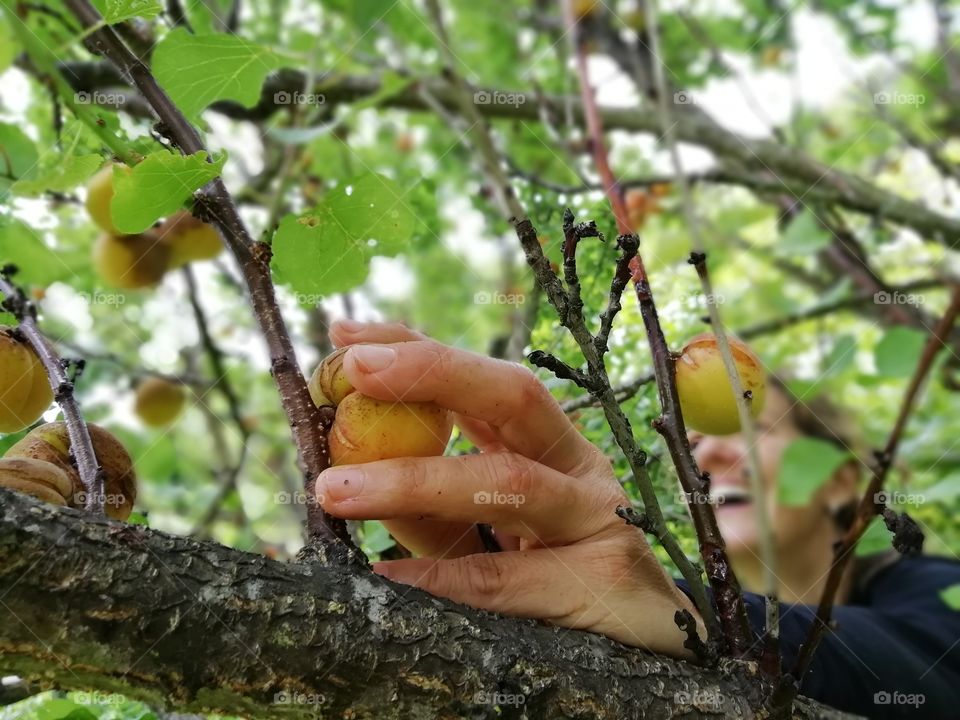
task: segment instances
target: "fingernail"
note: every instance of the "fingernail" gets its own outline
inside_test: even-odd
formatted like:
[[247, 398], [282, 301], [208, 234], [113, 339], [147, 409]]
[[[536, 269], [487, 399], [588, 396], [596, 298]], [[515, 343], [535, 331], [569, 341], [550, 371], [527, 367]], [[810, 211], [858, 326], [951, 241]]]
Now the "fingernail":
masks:
[[322, 497], [324, 501], [329, 500], [339, 502], [356, 498], [362, 492], [365, 476], [364, 471], [358, 467], [344, 466], [323, 471], [319, 477], [317, 487], [317, 494]]
[[354, 360], [361, 371], [367, 373], [375, 373], [383, 371], [392, 365], [396, 357], [396, 352], [391, 348], [383, 346], [373, 345], [358, 345], [352, 347], [349, 353]]
[[377, 574], [388, 579], [392, 579], [391, 564], [389, 561], [382, 561], [371, 563], [371, 569]]
[[351, 319], [344, 319], [336, 321], [338, 328], [348, 333], [356, 333], [367, 327], [367, 323], [365, 323]]

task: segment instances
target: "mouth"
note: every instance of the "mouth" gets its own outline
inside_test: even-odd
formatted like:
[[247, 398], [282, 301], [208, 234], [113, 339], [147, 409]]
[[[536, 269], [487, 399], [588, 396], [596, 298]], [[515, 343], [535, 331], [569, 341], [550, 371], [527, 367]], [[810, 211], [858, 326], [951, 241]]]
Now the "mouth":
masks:
[[751, 494], [746, 490], [742, 488], [733, 486], [715, 488], [710, 495], [711, 500], [717, 509], [724, 507], [729, 507], [744, 506], [750, 504], [753, 499]]

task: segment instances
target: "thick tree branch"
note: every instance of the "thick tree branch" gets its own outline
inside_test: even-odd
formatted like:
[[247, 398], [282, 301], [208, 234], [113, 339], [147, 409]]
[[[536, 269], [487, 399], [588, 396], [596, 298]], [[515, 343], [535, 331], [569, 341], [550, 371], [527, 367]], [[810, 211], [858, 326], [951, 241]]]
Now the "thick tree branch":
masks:
[[[774, 141], [745, 138], [723, 128], [702, 114], [680, 105], [673, 119], [678, 140], [709, 149], [717, 155], [724, 175], [734, 182], [752, 187], [762, 183], [768, 190], [807, 199], [815, 195], [822, 200], [910, 227], [953, 248], [960, 234], [960, 221], [884, 190], [858, 176], [834, 168]], [[509, 92], [501, 88], [476, 88], [479, 97], [503, 97], [511, 94], [515, 103], [493, 102], [477, 104], [477, 112], [484, 117], [540, 122], [544, 114], [562, 116], [569, 111], [575, 122], [584, 123], [583, 105], [577, 98], [517, 91]], [[257, 106], [248, 109], [229, 102], [215, 103], [211, 108], [236, 119], [264, 119], [279, 110], [273, 99], [277, 92], [301, 92], [304, 86], [304, 73], [292, 70], [285, 70], [267, 79]], [[457, 92], [442, 78], [423, 78], [382, 100], [382, 106], [421, 111], [431, 110], [422, 93], [424, 89], [450, 112], [458, 109]], [[339, 73], [319, 74], [312, 93], [323, 94], [327, 104], [353, 102], [377, 94], [382, 88], [380, 76], [345, 76]], [[662, 135], [665, 127], [654, 108], [602, 108], [600, 114], [604, 127]], [[129, 85], [123, 77], [100, 64], [66, 63], [63, 68], [67, 78], [78, 91]], [[135, 109], [136, 102], [124, 102], [123, 110]]]
[[[761, 709], [766, 688], [750, 668], [738, 663], [711, 669], [629, 648], [591, 633], [553, 628], [529, 620], [509, 619], [456, 604], [342, 564], [286, 564], [221, 546], [88, 517], [0, 488], [0, 653], [4, 672], [18, 675], [42, 688], [117, 691], [157, 707], [262, 718], [375, 717], [381, 720], [516, 717], [522, 710], [530, 720], [576, 718], [614, 719], [687, 717], [738, 718], [755, 716]], [[806, 700], [796, 705], [795, 719], [842, 718], [841, 714]]]

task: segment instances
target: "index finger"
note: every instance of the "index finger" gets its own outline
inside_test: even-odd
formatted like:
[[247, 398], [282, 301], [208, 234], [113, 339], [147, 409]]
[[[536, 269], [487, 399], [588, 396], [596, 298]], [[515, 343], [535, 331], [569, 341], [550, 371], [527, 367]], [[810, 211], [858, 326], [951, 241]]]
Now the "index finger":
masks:
[[382, 400], [405, 401], [429, 401], [460, 414], [485, 422], [498, 431], [505, 446], [512, 451], [566, 473], [593, 457], [593, 447], [576, 429], [548, 390], [529, 369], [517, 364], [446, 346], [431, 340], [416, 340], [385, 345], [352, 345], [344, 357], [343, 368], [349, 380], [359, 392]]

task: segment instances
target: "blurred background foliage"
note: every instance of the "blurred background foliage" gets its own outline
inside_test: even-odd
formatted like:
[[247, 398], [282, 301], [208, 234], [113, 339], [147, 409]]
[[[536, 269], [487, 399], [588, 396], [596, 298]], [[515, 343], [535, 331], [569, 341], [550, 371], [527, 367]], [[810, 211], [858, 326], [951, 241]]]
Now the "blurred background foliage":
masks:
[[[442, 58], [419, 1], [243, 0], [233, 32], [228, 27], [232, 1], [183, 2], [194, 32], [237, 35], [272, 51], [282, 66], [302, 68], [332, 82], [347, 76], [380, 77], [385, 89], [371, 100], [282, 107], [253, 121], [233, 120], [211, 109], [201, 116], [208, 145], [227, 156], [225, 178], [255, 236], [268, 235], [283, 217], [308, 211], [370, 174], [384, 178], [412, 223], [401, 244], [363, 253], [356, 275], [279, 276], [281, 300], [305, 373], [330, 349], [325, 327], [338, 317], [401, 320], [446, 343], [519, 361], [526, 350], [545, 349], [578, 366], [578, 352], [535, 289], [511, 229], [499, 216], [457, 121], [440, 113], [399, 109], [392, 100], [409, 79], [439, 77]], [[300, 547], [303, 511], [293, 447], [236, 267], [228, 256], [191, 266], [209, 333], [224, 355], [226, 378], [213, 378], [183, 273], [171, 272], [155, 290], [127, 291], [104, 286], [89, 263], [96, 230], [82, 209], [83, 183], [105, 157], [99, 138], [52, 100], [27, 61], [7, 16], [0, 28], [0, 140], [6, 165], [0, 181], [0, 257], [17, 265], [40, 309], [42, 326], [68, 356], [87, 359], [77, 391], [88, 418], [117, 432], [135, 458], [140, 480], [139, 521], [165, 531], [209, 537], [242, 549], [287, 558]], [[950, 104], [956, 90], [955, 51], [943, 52], [956, 35], [956, 20], [938, 1], [820, 1], [793, 8], [752, 0], [696, 1], [663, 7], [661, 44], [671, 81], [725, 127], [747, 137], [766, 137], [956, 219], [959, 145]], [[717, 300], [728, 327], [748, 338], [768, 368], [788, 375], [803, 399], [825, 394], [851, 414], [869, 448], [884, 440], [925, 335], [922, 323], [902, 323], [856, 279], [824, 259], [838, 241], [822, 217], [854, 239], [863, 264], [890, 288], [916, 288], [904, 307], [933, 319], [945, 305], [941, 277], [956, 270], [956, 256], [922, 233], [812, 197], [795, 199], [703, 179], [694, 183], [694, 198], [704, 226]], [[602, 310], [616, 253], [614, 225], [580, 126], [561, 114], [541, 121], [519, 118], [492, 121], [524, 204], [543, 237], [546, 253], [559, 262], [561, 210], [572, 206], [580, 219], [595, 219], [607, 240], [581, 244], [580, 268], [590, 317]], [[574, 95], [578, 92], [556, 2], [444, 2], [457, 54], [471, 84], [503, 91]], [[675, 349], [704, 328], [705, 301], [688, 263], [689, 237], [665, 148], [650, 136], [612, 129], [608, 134], [614, 169], [645, 207], [636, 220], [667, 338]], [[936, 374], [910, 427], [893, 482], [926, 530], [930, 552], [954, 554], [960, 547], [956, 515], [960, 501], [960, 421], [948, 367]], [[576, 3], [596, 40], [590, 66], [601, 105], [625, 109], [645, 103], [609, 51], [609, 37], [634, 40], [646, 30], [641, 6], [633, 0]], [[647, 384], [624, 405], [652, 465], [666, 514], [693, 554], [692, 534], [658, 435], [649, 426], [658, 409], [654, 388]], [[180, 377], [192, 390], [191, 406], [174, 425], [158, 430], [143, 427], [132, 412], [133, 388], [145, 375]], [[627, 383], [650, 372], [643, 324], [628, 292], [607, 360], [614, 383]], [[30, 30], [56, 50], [60, 60], [90, 62], [90, 56], [52, 13], [29, 13]], [[632, 492], [631, 479], [599, 410], [585, 407], [572, 413], [580, 430], [614, 459], [619, 477]], [[149, 122], [122, 109], [102, 112], [111, 130], [145, 153], [157, 151]], [[163, 45], [172, 30], [168, 11], [153, 18], [129, 20], [128, 27]], [[376, 522], [355, 529], [370, 555], [390, 552], [392, 541]], [[708, 153], [684, 145], [684, 159], [696, 178], [716, 167]], [[581, 398], [579, 389], [544, 375], [558, 400]], [[228, 382], [239, 399], [240, 417], [231, 414], [221, 383]], [[824, 313], [800, 322], [795, 317], [822, 306]], [[455, 436], [451, 451], [466, 452], [469, 444]], [[65, 14], [58, 0], [40, 4]], [[0, 451], [20, 438], [0, 437]], [[245, 436], [248, 452], [235, 467]]]

